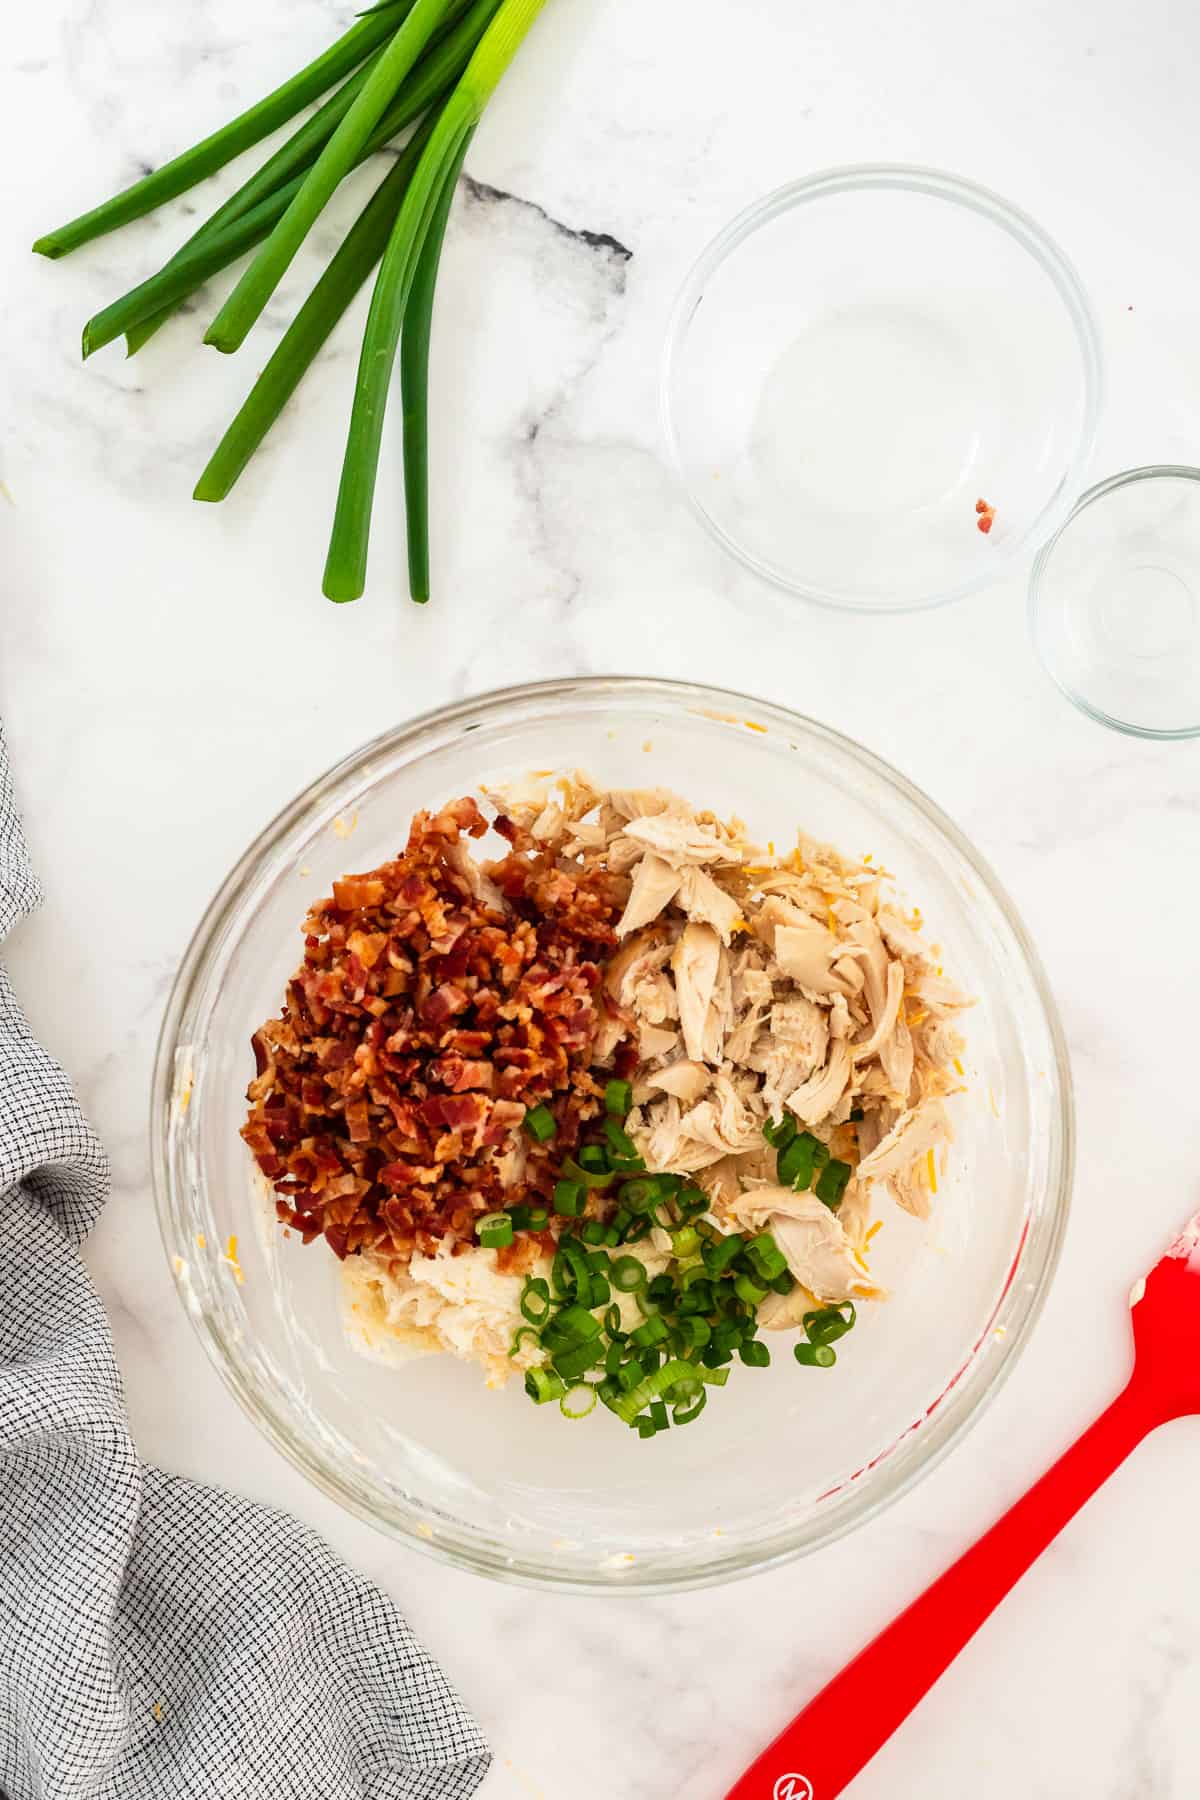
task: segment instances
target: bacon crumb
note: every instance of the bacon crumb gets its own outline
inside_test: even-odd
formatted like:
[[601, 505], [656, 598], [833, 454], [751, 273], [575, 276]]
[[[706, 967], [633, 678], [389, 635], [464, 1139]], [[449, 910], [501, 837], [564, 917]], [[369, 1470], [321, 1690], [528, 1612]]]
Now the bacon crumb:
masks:
[[996, 515], [996, 508], [984, 499], [980, 498], [976, 501], [975, 511], [977, 515], [977, 530], [986, 535], [991, 531]]
[[[256, 1070], [242, 1135], [275, 1191], [278, 1218], [311, 1242], [322, 1234], [339, 1257], [373, 1246], [404, 1257], [447, 1236], [471, 1239], [476, 1215], [522, 1198], [549, 1201], [558, 1167], [601, 1106], [601, 1091], [589, 1070], [600, 1010], [601, 968], [616, 942], [615, 927], [629, 893], [627, 879], [554, 861], [511, 819], [496, 822], [510, 851], [486, 870], [472, 860], [467, 840], [484, 836], [488, 827], [473, 798], [415, 816], [405, 852], [377, 870], [342, 877], [303, 922], [304, 961], [289, 984], [280, 1014], [252, 1037]], [[557, 1133], [545, 1146], [527, 1141], [519, 1129], [528, 1107], [543, 1103], [555, 1113]]]

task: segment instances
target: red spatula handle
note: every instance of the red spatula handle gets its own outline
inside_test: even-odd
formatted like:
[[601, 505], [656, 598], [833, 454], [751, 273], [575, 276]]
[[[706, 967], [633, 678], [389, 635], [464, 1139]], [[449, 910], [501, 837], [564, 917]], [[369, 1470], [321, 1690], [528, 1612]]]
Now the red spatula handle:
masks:
[[886, 1742], [1025, 1571], [1161, 1417], [1132, 1385], [1017, 1504], [816, 1696], [731, 1789], [726, 1800], [834, 1800]]

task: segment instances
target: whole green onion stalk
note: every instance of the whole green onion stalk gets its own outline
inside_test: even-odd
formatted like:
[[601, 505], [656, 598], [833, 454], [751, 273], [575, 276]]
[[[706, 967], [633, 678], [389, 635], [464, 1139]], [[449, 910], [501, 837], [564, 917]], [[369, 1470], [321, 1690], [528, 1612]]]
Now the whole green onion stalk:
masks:
[[[357, 599], [364, 590], [372, 511], [387, 394], [401, 332], [425, 242], [441, 214], [446, 184], [455, 180], [469, 140], [498, 83], [546, 0], [504, 0], [441, 114], [404, 199], [378, 275], [364, 337], [336, 511], [323, 586], [326, 596], [340, 602]], [[424, 494], [424, 483], [411, 462], [407, 478], [409, 491]], [[413, 455], [423, 463], [426, 449], [423, 432], [413, 431]], [[418, 526], [423, 540], [428, 529], [423, 520]]]
[[371, 71], [283, 215], [207, 331], [205, 341], [228, 353], [237, 349], [261, 313], [312, 226], [337, 187], [355, 165], [394, 96], [449, 8], [450, 0], [417, 0]]
[[227, 495], [364, 281], [381, 262], [363, 346], [325, 582], [330, 597], [349, 600], [362, 592], [384, 409], [397, 349], [400, 344], [411, 592], [419, 600], [429, 594], [428, 485], [428, 357], [434, 295], [444, 231], [463, 157], [487, 102], [545, 0], [378, 0], [329, 49], [237, 118], [106, 202], [38, 239], [34, 251], [54, 259], [125, 225], [200, 183], [315, 103], [318, 107], [191, 235], [161, 269], [88, 320], [82, 337], [85, 358], [123, 334], [133, 355], [203, 283], [250, 251], [257, 251], [208, 331], [207, 340], [228, 351], [241, 344], [334, 191], [349, 172], [416, 124], [416, 132], [403, 147], [259, 376], [196, 486], [196, 499], [217, 500]]
[[279, 128], [363, 61], [382, 42], [396, 32], [399, 23], [413, 6], [413, 0], [390, 0], [358, 20], [330, 49], [237, 118], [100, 206], [35, 240], [34, 252], [55, 259], [142, 216], [193, 187]]

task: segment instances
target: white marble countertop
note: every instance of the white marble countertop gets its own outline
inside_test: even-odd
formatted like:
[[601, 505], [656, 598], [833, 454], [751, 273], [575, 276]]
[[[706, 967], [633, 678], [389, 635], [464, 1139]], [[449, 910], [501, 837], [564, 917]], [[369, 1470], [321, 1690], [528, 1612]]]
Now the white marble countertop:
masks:
[[[686, 265], [724, 219], [781, 180], [842, 161], [893, 159], [942, 165], [992, 185], [1039, 217], [1082, 270], [1107, 337], [1111, 389], [1094, 474], [1153, 460], [1195, 461], [1200, 392], [1200, 243], [1194, 230], [1195, 96], [1200, 16], [1162, 0], [1072, 8], [1028, 0], [796, 8], [789, 0], [553, 0], [470, 150], [470, 174], [516, 199], [459, 199], [444, 261], [434, 362], [435, 603], [420, 613], [405, 602], [399, 506], [380, 507], [368, 598], [337, 610], [318, 591], [357, 338], [341, 331], [233, 503], [194, 507], [189, 488], [254, 364], [198, 350], [193, 317], [128, 364], [114, 350], [81, 367], [77, 333], [85, 315], [155, 265], [180, 228], [150, 220], [55, 267], [25, 254], [32, 237], [194, 138], [323, 43], [350, 0], [205, 0], [166, 10], [145, 0], [40, 0], [5, 21], [0, 119], [5, 309], [0, 700], [47, 904], [11, 944], [12, 971], [35, 1028], [69, 1068], [114, 1157], [115, 1195], [89, 1253], [115, 1328], [136, 1436], [147, 1459], [288, 1505], [392, 1590], [484, 1723], [497, 1751], [486, 1800], [712, 1800], [803, 1701], [1013, 1499], [1116, 1389], [1128, 1364], [1126, 1290], [1200, 1198], [1195, 1066], [1200, 745], [1151, 745], [1110, 735], [1073, 713], [1032, 661], [1020, 578], [945, 612], [871, 622], [794, 607], [720, 559], [677, 497], [657, 445], [655, 382], [666, 310]], [[145, 1121], [154, 1033], [180, 952], [211, 890], [261, 823], [308, 778], [369, 734], [440, 701], [524, 678], [616, 668], [723, 682], [814, 712], [898, 764], [957, 818], [1009, 886], [1050, 968], [1075, 1060], [1081, 1144], [1073, 1224], [1050, 1304], [1018, 1371], [966, 1444], [905, 1500], [847, 1541], [782, 1573], [674, 1600], [571, 1599], [510, 1590], [436, 1566], [341, 1516], [261, 1442], [204, 1359], [176, 1299], [152, 1222]], [[1200, 1426], [1186, 1421], [1149, 1441], [1031, 1574], [853, 1790], [863, 1800], [919, 1793], [942, 1800], [1192, 1800], [1200, 1790]], [[268, 342], [313, 268], [302, 265], [260, 334]], [[579, 231], [612, 235], [632, 257], [590, 247]], [[396, 442], [388, 441], [384, 480], [398, 493]]]

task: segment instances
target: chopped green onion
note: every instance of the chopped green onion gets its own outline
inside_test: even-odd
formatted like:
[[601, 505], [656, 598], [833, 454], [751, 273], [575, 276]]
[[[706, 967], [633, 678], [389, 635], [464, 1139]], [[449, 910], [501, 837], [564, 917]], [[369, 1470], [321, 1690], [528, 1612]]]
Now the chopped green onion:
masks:
[[649, 1282], [647, 1291], [650, 1299], [660, 1306], [665, 1304], [674, 1298], [675, 1290], [674, 1284], [670, 1276], [664, 1272], [656, 1276]]
[[836, 1211], [840, 1205], [852, 1172], [850, 1164], [837, 1159], [831, 1159], [816, 1180], [815, 1189], [816, 1197], [832, 1210]]
[[526, 1371], [525, 1378], [525, 1391], [536, 1404], [541, 1405], [562, 1397], [566, 1391], [566, 1384], [558, 1374], [543, 1368], [533, 1368]]
[[690, 1403], [675, 1404], [672, 1408], [672, 1419], [676, 1427], [687, 1425], [695, 1420], [704, 1409], [707, 1403], [707, 1392], [702, 1384]]
[[732, 1359], [733, 1352], [732, 1348], [723, 1348], [711, 1341], [701, 1352], [701, 1360], [705, 1367], [711, 1370], [717, 1370], [721, 1365], [729, 1363]]
[[669, 1429], [669, 1420], [665, 1403], [659, 1400], [653, 1402], [649, 1408], [650, 1417], [657, 1431]]
[[[634, 1420], [640, 1438], [646, 1439], [654, 1437], [657, 1432], [657, 1427], [652, 1419], [647, 1415]], [[613, 1409], [619, 1411], [619, 1407]]]
[[695, 1254], [700, 1249], [701, 1239], [695, 1228], [689, 1225], [681, 1228], [673, 1234], [673, 1251], [676, 1259], [683, 1260]]
[[799, 1343], [794, 1346], [794, 1357], [801, 1365], [825, 1368], [831, 1367], [836, 1363], [837, 1354], [831, 1345], [821, 1344]]
[[593, 1173], [607, 1172], [609, 1168], [609, 1157], [603, 1146], [589, 1143], [582, 1146], [578, 1153], [577, 1160], [584, 1169]]
[[769, 1120], [763, 1124], [762, 1133], [767, 1143], [778, 1151], [782, 1151], [796, 1135], [797, 1127], [794, 1118], [785, 1112], [778, 1121]]
[[525, 1324], [516, 1331], [508, 1354], [509, 1358], [514, 1358], [519, 1354], [525, 1340], [531, 1339], [540, 1345], [540, 1333], [533, 1327]]
[[491, 1249], [501, 1249], [511, 1245], [514, 1237], [513, 1220], [506, 1212], [483, 1214], [476, 1222], [476, 1233], [481, 1247]]
[[543, 1335], [543, 1340], [549, 1348], [551, 1337], [557, 1342], [574, 1342], [578, 1340], [588, 1341], [599, 1335], [602, 1329], [601, 1323], [583, 1304], [573, 1303], [559, 1311]]
[[532, 1215], [532, 1209], [524, 1203], [518, 1203], [508, 1209], [508, 1215], [511, 1219], [514, 1231], [526, 1230], [530, 1227]]
[[624, 1341], [625, 1334], [622, 1329], [620, 1307], [615, 1301], [606, 1311], [604, 1321], [604, 1328], [610, 1339], [617, 1345]]
[[673, 1359], [651, 1373], [633, 1390], [616, 1403], [616, 1412], [628, 1423], [632, 1423], [643, 1409], [664, 1395], [680, 1380], [690, 1377], [691, 1371], [687, 1363]]
[[630, 1335], [630, 1342], [639, 1349], [647, 1349], [665, 1341], [668, 1336], [668, 1329], [661, 1317], [657, 1315], [645, 1320], [643, 1324], [634, 1329]]
[[562, 1168], [565, 1176], [578, 1182], [589, 1190], [606, 1189], [616, 1178], [616, 1171], [608, 1170], [601, 1172], [585, 1169], [575, 1158], [567, 1157], [563, 1161]]
[[829, 1163], [831, 1153], [827, 1144], [818, 1139], [815, 1143], [814, 1158], [814, 1168], [819, 1171]]
[[603, 1241], [606, 1247], [610, 1249], [617, 1248], [622, 1240], [622, 1233], [615, 1222], [604, 1228]]
[[632, 1084], [627, 1080], [613, 1079], [607, 1082], [604, 1093], [604, 1102], [606, 1113], [617, 1118], [624, 1118], [632, 1108], [633, 1100]]
[[745, 1246], [745, 1238], [737, 1233], [720, 1237], [717, 1241], [704, 1245], [703, 1258], [704, 1265], [711, 1275], [720, 1276], [729, 1268]]
[[755, 1340], [750, 1340], [742, 1343], [738, 1350], [742, 1362], [748, 1366], [757, 1368], [769, 1366], [771, 1360], [769, 1351], [765, 1345]]
[[699, 1371], [701, 1379], [706, 1385], [724, 1386], [728, 1381], [730, 1370], [726, 1365], [716, 1367], [704, 1367]]
[[609, 1345], [605, 1353], [604, 1362], [605, 1373], [607, 1377], [617, 1377], [624, 1360], [624, 1346], [622, 1342], [614, 1340]]
[[583, 1225], [581, 1235], [584, 1243], [594, 1247], [604, 1243], [606, 1234], [606, 1227], [597, 1219], [588, 1219]]
[[710, 1325], [701, 1316], [689, 1315], [680, 1319], [678, 1327], [679, 1333], [685, 1344], [692, 1348], [703, 1348], [710, 1340], [712, 1334]]
[[590, 1278], [588, 1305], [594, 1309], [608, 1306], [611, 1300], [611, 1288], [609, 1279], [602, 1273], [593, 1273]]
[[635, 1357], [623, 1362], [617, 1372], [618, 1385], [623, 1393], [630, 1393], [645, 1377], [645, 1371], [639, 1360]]
[[694, 1187], [685, 1187], [677, 1196], [677, 1204], [681, 1217], [685, 1222], [697, 1217], [708, 1210], [708, 1199], [701, 1189]]
[[852, 1330], [856, 1322], [856, 1310], [852, 1302], [846, 1301], [804, 1314], [803, 1326], [812, 1344], [832, 1344]]
[[638, 1157], [638, 1151], [634, 1141], [616, 1119], [610, 1116], [603, 1120], [603, 1131], [611, 1152], [627, 1163]]
[[553, 1112], [544, 1102], [527, 1111], [523, 1121], [524, 1130], [538, 1143], [546, 1143], [556, 1135], [557, 1125]]
[[541, 1277], [527, 1277], [520, 1301], [520, 1309], [523, 1316], [531, 1325], [539, 1327], [545, 1324], [551, 1311], [550, 1285]]
[[648, 1212], [657, 1199], [657, 1191], [651, 1178], [639, 1177], [623, 1181], [620, 1191], [621, 1204], [632, 1214], [643, 1214]]
[[549, 1222], [549, 1214], [546, 1208], [542, 1206], [530, 1207], [529, 1229], [536, 1233], [544, 1232]]
[[815, 1156], [818, 1140], [810, 1133], [805, 1131], [792, 1138], [777, 1155], [777, 1173], [779, 1182], [800, 1191], [807, 1189], [811, 1182], [815, 1167]]
[[746, 1335], [738, 1321], [723, 1321], [714, 1328], [713, 1341], [716, 1347], [723, 1350], [727, 1349], [731, 1352], [738, 1347]]
[[574, 1381], [591, 1369], [599, 1360], [599, 1354], [595, 1342], [574, 1345], [557, 1352], [553, 1358], [554, 1367], [558, 1374], [568, 1381]]
[[747, 1275], [743, 1273], [736, 1275], [734, 1283], [734, 1290], [739, 1299], [751, 1307], [755, 1307], [766, 1298], [768, 1289], [757, 1284]]
[[772, 1279], [769, 1284], [773, 1292], [785, 1296], [789, 1295], [796, 1285], [794, 1277], [789, 1269], [785, 1268], [780, 1274]]
[[581, 1382], [571, 1385], [560, 1400], [560, 1410], [568, 1419], [581, 1419], [589, 1415], [595, 1408], [597, 1399], [596, 1386]]
[[768, 1284], [786, 1269], [786, 1259], [773, 1238], [769, 1233], [764, 1233], [751, 1241], [747, 1248], [747, 1254], [760, 1278]]
[[611, 1276], [613, 1285], [621, 1292], [635, 1292], [647, 1285], [647, 1272], [645, 1266], [639, 1259], [629, 1256], [620, 1256], [613, 1262]]
[[578, 1216], [584, 1204], [585, 1190], [581, 1183], [567, 1179], [561, 1179], [555, 1185], [553, 1196], [556, 1213], [565, 1216]]

